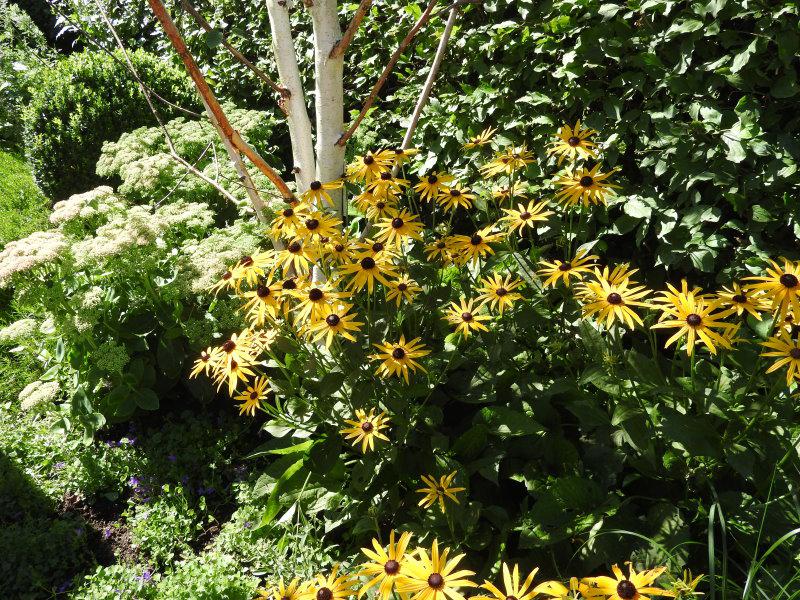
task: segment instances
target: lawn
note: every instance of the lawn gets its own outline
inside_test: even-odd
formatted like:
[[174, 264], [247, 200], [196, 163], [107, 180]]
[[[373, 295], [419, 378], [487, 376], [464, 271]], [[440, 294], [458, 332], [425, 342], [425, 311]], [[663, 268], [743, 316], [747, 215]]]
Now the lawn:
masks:
[[47, 227], [47, 213], [48, 201], [39, 189], [32, 177], [31, 170], [24, 157], [16, 151], [0, 149], [0, 246], [11, 240], [23, 237], [34, 231]]

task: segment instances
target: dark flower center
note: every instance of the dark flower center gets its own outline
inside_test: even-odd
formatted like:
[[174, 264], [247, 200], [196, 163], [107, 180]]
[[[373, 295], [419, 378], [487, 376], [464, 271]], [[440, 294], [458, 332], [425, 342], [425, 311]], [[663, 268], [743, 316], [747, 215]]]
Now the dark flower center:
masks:
[[443, 588], [444, 580], [441, 574], [437, 573], [432, 573], [427, 580], [428, 586], [432, 588], [437, 590]]
[[202, 351], [200, 355], [201, 360], [205, 362], [207, 362], [212, 357], [206, 351]]
[[230, 368], [232, 371], [236, 371], [238, 369], [238, 365], [237, 361], [233, 360], [231, 360]]
[[402, 292], [406, 291], [408, 289], [408, 285], [404, 283], [399, 283], [397, 287], [398, 290]]
[[462, 194], [461, 193], [459, 190], [455, 189], [451, 189], [450, 191], [450, 195], [454, 197], [458, 197]]
[[483, 241], [483, 237], [478, 234], [474, 234], [470, 239], [470, 243], [475, 246], [476, 246], [480, 245]]
[[531, 213], [527, 211], [520, 213], [520, 219], [525, 220], [527, 220], [531, 218]]
[[254, 391], [250, 393], [249, 398], [252, 400], [256, 400], [260, 397], [259, 396], [258, 392]]
[[400, 569], [400, 565], [398, 561], [389, 559], [385, 564], [384, 567], [385, 572], [389, 575], [394, 575], [398, 573]]
[[291, 243], [288, 247], [288, 251], [292, 253], [297, 253], [301, 251], [302, 247], [302, 245], [298, 242], [296, 241]]
[[588, 176], [583, 176], [579, 181], [580, 186], [585, 187], [583, 188], [588, 188], [592, 186], [594, 182], [593, 178], [587, 175]]
[[747, 299], [746, 295], [742, 294], [737, 294], [739, 295], [735, 295], [732, 297], [732, 301], [736, 303], [746, 303]]
[[800, 282], [795, 275], [790, 273], [785, 273], [780, 278], [780, 283], [787, 288], [793, 288], [797, 287]]
[[438, 240], [436, 244], [437, 249], [442, 249], [446, 248], [446, 242], [442, 241], [444, 240]]
[[282, 284], [282, 288], [285, 290], [291, 290], [296, 289], [297, 285], [294, 279], [286, 279]]
[[567, 142], [570, 146], [574, 147], [579, 145], [581, 140], [577, 136], [573, 136], [569, 138]]
[[569, 271], [572, 267], [571, 263], [569, 262], [565, 262], [561, 264], [560, 264], [558, 268], [560, 271], [564, 272]]
[[313, 302], [321, 301], [324, 296], [323, 291], [318, 288], [314, 288], [309, 291], [308, 298]]
[[611, 292], [607, 297], [607, 301], [608, 303], [613, 305], [617, 305], [622, 303], [622, 298], [620, 294], [615, 292]]
[[341, 320], [339, 316], [335, 314], [331, 314], [326, 317], [326, 322], [329, 326], [334, 327], [336, 326], [340, 323], [340, 319]]
[[438, 181], [438, 177], [434, 175], [430, 175], [427, 179], [428, 184], [430, 184], [432, 185], [437, 183]]
[[325, 236], [321, 236], [320, 238], [320, 242], [324, 244], [327, 244], [330, 240], [330, 238]]
[[380, 210], [383, 210], [386, 206], [385, 202], [381, 201], [377, 201], [375, 206]]
[[334, 250], [337, 252], [343, 252], [345, 248], [344, 247], [342, 244], [337, 244], [334, 246]]
[[369, 421], [366, 421], [361, 424], [361, 428], [363, 432], [368, 433], [372, 432], [374, 428], [374, 427], [373, 423]]
[[222, 348], [226, 353], [231, 353], [236, 347], [236, 343], [231, 340], [227, 340], [227, 341], [223, 343]]
[[794, 347], [796, 348], [792, 348], [789, 352], [789, 356], [793, 359], [796, 360], [800, 360], [800, 348]]
[[617, 586], [617, 595], [624, 600], [632, 600], [637, 595], [637, 590], [635, 586], [631, 581], [626, 579], [619, 582]]
[[288, 218], [293, 216], [294, 214], [294, 212], [292, 208], [286, 208], [288, 209], [284, 209], [282, 213], [284, 217]]
[[292, 599], [287, 596], [282, 596], [280, 600], [290, 600]]
[[499, 298], [508, 294], [508, 290], [506, 288], [500, 287], [495, 292], [495, 293]]
[[699, 314], [691, 313], [686, 318], [686, 323], [692, 327], [697, 327], [702, 324], [702, 319]]
[[251, 266], [254, 262], [251, 256], [246, 256], [242, 258], [241, 262], [242, 266], [247, 267]]
[[472, 313], [468, 312], [463, 312], [461, 315], [462, 320], [465, 322], [469, 322], [473, 320], [473, 316]]
[[271, 293], [271, 291], [269, 287], [261, 285], [260, 284], [257, 288], [256, 292], [258, 296], [258, 297], [263, 298], [269, 297]]
[[368, 155], [363, 158], [363, 163], [366, 165], [370, 165], [374, 163], [374, 157]]
[[528, 250], [531, 246], [531, 241], [527, 239], [523, 239], [519, 241], [518, 246], [520, 250]]
[[319, 181], [312, 181], [310, 184], [310, 189], [314, 191], [320, 190], [322, 187], [322, 183]]
[[399, 229], [403, 227], [404, 223], [403, 219], [399, 217], [394, 217], [391, 222], [391, 226], [395, 229]]
[[374, 260], [370, 257], [364, 257], [360, 262], [361, 267], [366, 270], [370, 270], [374, 268], [375, 268], [376, 264]]
[[305, 221], [305, 225], [308, 230], [313, 230], [319, 227], [319, 223], [318, 219], [310, 218]]
[[333, 594], [330, 589], [326, 587], [322, 587], [317, 591], [316, 596], [316, 600], [332, 600]]
[[381, 180], [385, 181], [393, 179], [390, 172], [382, 172], [380, 176]]
[[222, 276], [222, 279], [225, 281], [229, 280], [232, 276], [232, 274], [230, 271], [226, 271]]
[[400, 360], [404, 358], [406, 354], [405, 350], [402, 348], [398, 347], [393, 349], [392, 353], [392, 357], [397, 360]]
[[384, 244], [380, 242], [375, 242], [371, 247], [373, 251], [373, 252], [378, 253], [384, 250]]
[[507, 596], [505, 600], [518, 600], [516, 596], [510, 595], [508, 596]]

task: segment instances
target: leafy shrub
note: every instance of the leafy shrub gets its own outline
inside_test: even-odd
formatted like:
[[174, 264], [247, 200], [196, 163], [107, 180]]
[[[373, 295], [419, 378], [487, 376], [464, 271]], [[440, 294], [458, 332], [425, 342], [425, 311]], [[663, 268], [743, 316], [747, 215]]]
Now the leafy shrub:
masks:
[[3, 190], [3, 195], [0, 199], [0, 245], [17, 238], [25, 236], [36, 230], [46, 228], [47, 224], [46, 211], [46, 200], [32, 179], [29, 166], [21, 156], [0, 150], [0, 184]]
[[[58, 200], [102, 183], [102, 179], [95, 175], [95, 167], [104, 141], [117, 139], [124, 132], [153, 122], [154, 118], [137, 83], [129, 72], [122, 53], [83, 52], [74, 54], [60, 61], [52, 68], [39, 71], [31, 90], [31, 101], [24, 109], [25, 145], [38, 182], [46, 194]], [[140, 51], [128, 54], [145, 84], [171, 103], [188, 108], [197, 108], [187, 76], [152, 55]], [[178, 109], [158, 102], [158, 109], [167, 119], [176, 116]]]
[[158, 587], [159, 598], [179, 600], [251, 600], [258, 584], [258, 580], [243, 574], [237, 562], [229, 557], [212, 551], [180, 562], [175, 565], [174, 570], [163, 578]]
[[136, 566], [121, 564], [115, 564], [105, 567], [97, 567], [94, 573], [86, 576], [71, 594], [71, 598], [78, 600], [117, 600], [121, 598], [130, 598], [134, 600], [148, 600], [157, 598], [155, 585], [151, 572]]

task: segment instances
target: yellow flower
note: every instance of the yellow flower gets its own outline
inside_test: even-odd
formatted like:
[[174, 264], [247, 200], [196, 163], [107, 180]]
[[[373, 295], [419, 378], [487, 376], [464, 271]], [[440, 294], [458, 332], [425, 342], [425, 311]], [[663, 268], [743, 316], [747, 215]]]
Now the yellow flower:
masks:
[[476, 586], [467, 578], [475, 574], [468, 570], [457, 570], [458, 565], [465, 554], [460, 554], [447, 560], [450, 550], [446, 548], [440, 555], [437, 539], [433, 541], [430, 557], [425, 549], [420, 548], [417, 552], [417, 557], [411, 557], [408, 565], [407, 576], [398, 583], [398, 590], [401, 594], [406, 593], [413, 594], [410, 600], [465, 600], [458, 588]]
[[394, 300], [398, 308], [404, 298], [409, 304], [413, 303], [414, 298], [422, 289], [417, 283], [407, 275], [402, 275], [398, 280], [390, 281], [386, 294], [387, 301]]
[[263, 326], [268, 318], [274, 319], [281, 306], [280, 295], [280, 284], [272, 284], [265, 280], [253, 290], [246, 292], [242, 295], [247, 301], [242, 308], [253, 326], [258, 327]]
[[522, 147], [512, 147], [498, 154], [493, 160], [482, 166], [478, 169], [484, 178], [489, 178], [503, 173], [509, 175], [533, 162], [533, 156], [524, 144]]
[[427, 176], [414, 186], [414, 190], [418, 192], [421, 200], [435, 200], [439, 194], [449, 189], [448, 185], [454, 180], [453, 176], [443, 172], [434, 172]]
[[556, 581], [545, 581], [533, 587], [533, 581], [539, 568], [533, 569], [521, 584], [520, 581], [519, 566], [515, 564], [512, 571], [506, 563], [502, 563], [502, 568], [504, 592], [486, 579], [481, 587], [489, 591], [492, 595], [482, 595], [472, 596], [473, 600], [507, 600], [507, 598], [513, 598], [517, 600], [531, 600], [540, 594], [550, 597], [562, 598], [570, 591], [565, 586]]
[[388, 437], [381, 433], [381, 429], [388, 428], [390, 418], [385, 416], [385, 412], [375, 415], [375, 410], [373, 407], [368, 414], [363, 410], [360, 409], [356, 410], [356, 420], [345, 420], [346, 423], [352, 426], [351, 428], [345, 428], [339, 432], [344, 435], [346, 440], [353, 440], [351, 445], [356, 446], [360, 441], [362, 453], [366, 453], [367, 449], [374, 451], [375, 439], [380, 439], [385, 441], [389, 441]]
[[621, 187], [605, 180], [613, 174], [615, 170], [605, 173], [599, 171], [600, 163], [588, 170], [584, 168], [557, 178], [555, 183], [563, 187], [556, 194], [557, 201], [568, 207], [581, 203], [587, 207], [593, 204], [607, 204], [607, 197], [615, 195], [613, 188]]
[[[720, 321], [733, 313], [733, 309], [718, 311], [720, 304], [719, 300], [708, 299], [698, 295], [699, 288], [688, 291], [687, 281], [683, 280], [681, 292], [671, 285], [667, 284], [669, 292], [661, 292], [662, 296], [659, 301], [661, 305], [662, 314], [657, 324], [652, 326], [653, 329], [664, 328], [678, 328], [677, 332], [666, 342], [665, 348], [687, 335], [687, 353], [692, 356], [697, 338], [707, 346], [712, 354], [716, 354], [716, 345], [728, 349], [732, 347], [730, 341], [723, 333], [735, 326]], [[722, 330], [723, 334], [717, 333], [716, 329]]]
[[456, 261], [462, 264], [469, 262], [476, 262], [485, 255], [495, 253], [489, 244], [498, 242], [503, 234], [491, 232], [491, 225], [476, 232], [470, 236], [464, 235], [456, 235], [452, 237], [450, 247], [451, 251], [457, 254]]
[[630, 574], [626, 577], [616, 564], [611, 567], [615, 578], [604, 576], [584, 578], [583, 582], [588, 585], [585, 594], [587, 598], [606, 598], [610, 600], [649, 600], [648, 595], [675, 596], [672, 592], [651, 585], [667, 568], [662, 567], [637, 573], [632, 565], [628, 563]]
[[332, 215], [317, 211], [306, 214], [295, 231], [295, 235], [304, 241], [315, 240], [319, 240], [323, 238], [331, 238], [339, 234], [341, 230], [341, 220]]
[[300, 198], [309, 205], [313, 203], [319, 207], [322, 201], [330, 206], [335, 205], [328, 191], [329, 190], [341, 189], [343, 185], [341, 178], [333, 181], [325, 183], [316, 180], [311, 182], [308, 189], [300, 195]]
[[297, 273], [303, 274], [308, 272], [310, 265], [314, 263], [317, 259], [317, 253], [308, 245], [304, 244], [302, 240], [298, 239], [294, 239], [282, 250], [278, 252], [273, 272], [278, 268], [282, 267], [286, 271], [293, 270]]
[[200, 357], [195, 361], [189, 376], [191, 378], [195, 378], [203, 371], [207, 377], [213, 365], [212, 358], [212, 348], [208, 347], [207, 349], [200, 352]]
[[355, 589], [358, 584], [357, 578], [346, 575], [339, 576], [339, 564], [333, 566], [331, 574], [327, 577], [319, 573], [312, 581], [308, 582], [300, 594], [299, 600], [343, 600], [355, 594]]
[[232, 396], [238, 385], [239, 381], [247, 382], [249, 376], [254, 376], [255, 372], [251, 370], [247, 364], [243, 365], [234, 359], [229, 361], [218, 366], [214, 373], [214, 379], [218, 390], [226, 381], [228, 384], [228, 393]]
[[419, 149], [409, 148], [405, 149], [401, 148], [397, 148], [391, 151], [392, 155], [392, 159], [395, 166], [401, 166], [405, 163], [411, 160], [411, 158], [419, 153]]
[[522, 294], [513, 291], [522, 285], [522, 281], [508, 274], [504, 279], [499, 273], [493, 273], [491, 276], [482, 278], [480, 282], [480, 286], [477, 291], [481, 293], [477, 298], [477, 300], [489, 306], [490, 310], [497, 309], [501, 316], [505, 309], [512, 306], [518, 300], [522, 299]]
[[534, 201], [530, 201], [527, 206], [520, 204], [517, 206], [517, 210], [511, 209], [502, 209], [507, 215], [501, 218], [510, 233], [517, 229], [520, 236], [524, 228], [528, 227], [532, 227], [535, 222], [547, 221], [547, 217], [555, 213], [547, 209], [547, 203], [543, 202], [535, 203]]
[[216, 294], [225, 289], [238, 291], [241, 283], [241, 280], [235, 276], [235, 270], [229, 268], [224, 272], [219, 280], [208, 289], [215, 294]]
[[367, 191], [371, 193], [374, 199], [387, 199], [397, 201], [399, 196], [403, 191], [403, 189], [409, 185], [409, 181], [404, 179], [393, 177], [389, 170], [380, 174], [379, 178], [367, 183]]
[[372, 577], [369, 581], [363, 585], [359, 591], [359, 599], [373, 586], [378, 585], [378, 597], [382, 600], [388, 600], [391, 596], [396, 583], [405, 576], [405, 568], [408, 562], [408, 556], [406, 552], [412, 534], [408, 532], [402, 533], [399, 540], [395, 541], [395, 533], [392, 529], [388, 546], [385, 551], [376, 538], [372, 538], [372, 545], [374, 549], [362, 548], [362, 552], [372, 561], [363, 564], [358, 576]]
[[467, 142], [462, 145], [466, 149], [473, 149], [488, 144], [497, 130], [496, 128], [488, 127], [476, 136], [469, 138]]
[[601, 271], [595, 266], [594, 273], [595, 279], [583, 282], [577, 292], [584, 304], [582, 310], [585, 317], [596, 315], [599, 323], [609, 329], [616, 322], [634, 329], [634, 322], [643, 327], [642, 319], [630, 308], [631, 306], [650, 307], [651, 305], [641, 300], [651, 293], [646, 287], [637, 285], [628, 278], [621, 279], [615, 284], [607, 266]]
[[381, 173], [389, 171], [392, 163], [391, 157], [382, 150], [375, 154], [368, 152], [365, 156], [357, 158], [346, 167], [346, 175], [349, 181], [353, 182], [364, 181], [368, 183], [380, 177]]
[[461, 504], [455, 494], [463, 491], [467, 488], [451, 486], [458, 471], [454, 471], [448, 475], [440, 477], [438, 481], [431, 475], [420, 477], [426, 486], [415, 491], [419, 493], [423, 494], [423, 498], [419, 501], [418, 505], [424, 508], [428, 508], [438, 502], [442, 513], [446, 512], [445, 498], [448, 498], [457, 504]]
[[355, 243], [355, 253], [360, 257], [369, 256], [373, 258], [380, 256], [388, 260], [395, 258], [396, 256], [392, 248], [388, 248], [384, 242], [369, 238]]
[[299, 322], [303, 322], [309, 319], [315, 320], [320, 318], [324, 306], [332, 302], [340, 300], [350, 295], [349, 293], [338, 291], [332, 282], [316, 282], [300, 290], [296, 290], [292, 293], [299, 302], [294, 309], [297, 313], [297, 318]]
[[318, 341], [325, 338], [326, 347], [329, 348], [335, 335], [339, 335], [353, 342], [357, 339], [349, 332], [359, 332], [363, 323], [354, 320], [359, 315], [355, 314], [347, 314], [353, 304], [341, 303], [323, 305], [317, 315], [317, 320], [310, 325], [310, 331], [314, 337], [314, 341]]
[[443, 188], [439, 193], [436, 200], [438, 204], [448, 211], [456, 210], [460, 206], [466, 209], [470, 209], [477, 195], [462, 187], [461, 183], [457, 183], [449, 188]]
[[579, 249], [572, 260], [563, 262], [557, 259], [552, 262], [540, 260], [540, 264], [544, 266], [536, 272], [541, 277], [546, 278], [543, 284], [546, 287], [555, 287], [560, 278], [566, 286], [570, 286], [570, 278], [574, 277], [578, 280], [583, 280], [583, 273], [590, 273], [593, 266], [593, 262], [599, 258], [597, 255], [587, 255], [588, 251], [584, 249]]
[[261, 590], [262, 598], [271, 598], [273, 600], [299, 600], [302, 589], [298, 579], [293, 579], [288, 586], [284, 585], [282, 578], [269, 592]]
[[784, 319], [790, 308], [795, 315], [800, 314], [800, 261], [794, 262], [782, 257], [783, 267], [779, 266], [775, 261], [769, 260], [773, 268], [766, 268], [767, 276], [750, 276], [743, 279], [759, 282], [746, 286], [747, 290], [753, 292], [764, 292], [768, 298], [772, 300], [772, 310], [777, 314], [780, 321]]
[[447, 238], [440, 238], [430, 243], [425, 246], [426, 257], [429, 262], [439, 257], [447, 265], [452, 259], [449, 249], [452, 241], [449, 237]]
[[339, 272], [344, 275], [352, 277], [347, 287], [354, 291], [359, 291], [366, 286], [369, 294], [373, 293], [376, 280], [387, 287], [389, 284], [387, 277], [396, 277], [398, 274], [396, 269], [384, 255], [379, 255], [374, 257], [359, 255], [354, 262], [343, 265], [339, 267]]
[[721, 305], [735, 309], [737, 315], [741, 316], [745, 311], [751, 315], [757, 320], [761, 320], [761, 311], [767, 311], [770, 307], [769, 303], [762, 293], [751, 293], [750, 290], [743, 289], [738, 282], [734, 282], [731, 289], [723, 287], [721, 292], [718, 292], [717, 296], [721, 301]]
[[409, 369], [413, 374], [418, 368], [424, 372], [428, 371], [414, 359], [430, 354], [430, 350], [426, 349], [424, 345], [419, 343], [421, 338], [417, 337], [407, 342], [402, 334], [400, 340], [395, 343], [385, 342], [373, 345], [380, 351], [376, 354], [370, 355], [370, 359], [382, 361], [374, 373], [383, 378], [394, 376], [402, 377], [409, 384]]
[[558, 139], [550, 144], [550, 148], [547, 150], [548, 155], [557, 155], [559, 165], [568, 157], [570, 161], [574, 161], [578, 156], [585, 159], [596, 157], [595, 144], [588, 139], [598, 132], [592, 129], [582, 129], [580, 120], [579, 119], [573, 128], [567, 124], [563, 125], [557, 134]]
[[771, 373], [785, 366], [788, 367], [786, 375], [787, 385], [790, 385], [793, 380], [800, 381], [800, 341], [791, 338], [789, 334], [785, 329], [781, 329], [778, 335], [771, 337], [766, 341], [761, 344], [773, 351], [762, 353], [762, 356], [775, 357], [779, 359], [767, 370], [767, 373]]
[[339, 264], [352, 260], [353, 254], [352, 242], [345, 236], [333, 236], [326, 246], [328, 255], [334, 259]]
[[393, 245], [397, 248], [401, 247], [403, 241], [414, 239], [421, 240], [422, 223], [418, 221], [418, 216], [409, 212], [404, 207], [397, 215], [392, 218], [383, 218], [377, 225], [379, 232], [376, 239], [389, 245]]
[[290, 238], [295, 236], [297, 229], [301, 224], [301, 220], [305, 218], [305, 215], [308, 209], [307, 205], [299, 205], [295, 206], [288, 206], [281, 210], [273, 220], [271, 230], [272, 234], [286, 238]]
[[461, 297], [460, 304], [452, 301], [444, 317], [449, 323], [456, 326], [455, 333], [461, 334], [465, 338], [469, 337], [472, 330], [479, 331], [488, 331], [486, 326], [480, 321], [485, 321], [491, 318], [489, 315], [481, 315], [477, 314], [483, 304], [474, 305], [476, 299], [467, 300]]
[[256, 284], [260, 278], [264, 277], [264, 268], [269, 265], [274, 257], [274, 251], [269, 251], [245, 256], [232, 268], [233, 277], [238, 280], [244, 280], [250, 285]]
[[514, 198], [518, 198], [524, 200], [527, 198], [524, 192], [525, 186], [522, 182], [515, 182], [511, 184], [503, 187], [497, 187], [493, 189], [492, 194], [493, 198], [501, 205], [507, 200]]
[[254, 380], [253, 384], [245, 389], [241, 394], [237, 395], [234, 399], [240, 402], [239, 411], [239, 415], [248, 414], [255, 417], [256, 410], [261, 408], [263, 400], [267, 397], [269, 380], [266, 376], [260, 376]]
[[382, 218], [393, 217], [398, 213], [397, 202], [396, 200], [386, 198], [380, 199], [373, 196], [368, 205], [365, 214], [368, 220], [375, 222]]

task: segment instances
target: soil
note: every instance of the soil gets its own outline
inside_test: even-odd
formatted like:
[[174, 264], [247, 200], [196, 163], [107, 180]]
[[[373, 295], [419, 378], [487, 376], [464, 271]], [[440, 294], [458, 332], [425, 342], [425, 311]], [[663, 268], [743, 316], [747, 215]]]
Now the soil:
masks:
[[120, 522], [124, 504], [119, 502], [113, 502], [101, 497], [97, 498], [90, 504], [83, 497], [73, 494], [64, 496], [58, 508], [59, 514], [78, 516], [86, 523], [90, 550], [99, 565], [107, 566], [120, 562], [134, 562], [137, 556], [136, 552], [131, 544], [131, 534]]

